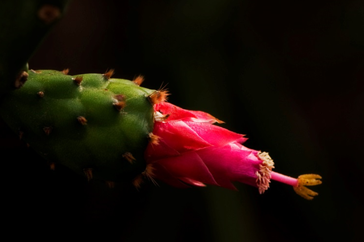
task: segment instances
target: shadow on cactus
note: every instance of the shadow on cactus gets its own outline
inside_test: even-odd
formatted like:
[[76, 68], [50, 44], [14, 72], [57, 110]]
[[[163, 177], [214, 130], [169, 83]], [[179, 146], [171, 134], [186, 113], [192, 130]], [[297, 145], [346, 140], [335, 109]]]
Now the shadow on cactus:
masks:
[[203, 186], [207, 184], [236, 189], [232, 183], [236, 181], [257, 187], [261, 194], [268, 188], [272, 179], [292, 186], [297, 193], [309, 201], [318, 194], [306, 187], [321, 184], [321, 177], [313, 173], [294, 178], [272, 171], [274, 164], [268, 153], [250, 149], [241, 144], [246, 140], [243, 135], [232, 132], [218, 125], [221, 121], [206, 112], [186, 110], [167, 102], [168, 91], [147, 89], [140, 86], [143, 80], [141, 76], [132, 81], [112, 78], [113, 70], [102, 74], [68, 75], [68, 70], [61, 71], [47, 70], [31, 70], [22, 72], [20, 86], [18, 81], [13, 84], [16, 89], [6, 94], [1, 104], [1, 114], [3, 118], [13, 130], [44, 158], [49, 161], [52, 169], [59, 163], [90, 179], [102, 179], [112, 186], [116, 182], [132, 182], [137, 189], [146, 178], [155, 183], [159, 180], [176, 187]]

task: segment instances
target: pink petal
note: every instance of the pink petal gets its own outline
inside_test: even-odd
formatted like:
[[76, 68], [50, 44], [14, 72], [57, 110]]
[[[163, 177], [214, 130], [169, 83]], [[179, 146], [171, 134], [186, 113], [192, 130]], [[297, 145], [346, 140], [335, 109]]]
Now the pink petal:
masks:
[[155, 160], [168, 157], [172, 157], [180, 155], [180, 152], [179, 152], [175, 149], [169, 146], [163, 139], [164, 138], [159, 138], [158, 144], [154, 144], [150, 143], [147, 147], [145, 154], [145, 159], [150, 161], [150, 163], [153, 163], [153, 160]]
[[154, 127], [153, 134], [159, 136], [161, 140], [166, 143], [170, 147], [181, 153], [187, 151], [192, 150], [199, 149], [210, 146], [210, 144], [199, 136], [198, 134], [183, 121], [175, 120], [176, 121], [164, 122], [156, 122]]
[[154, 161], [154, 163], [164, 167], [168, 172], [171, 175], [177, 178], [186, 178], [201, 182], [201, 183], [212, 184], [217, 185], [217, 184], [213, 176], [207, 167], [204, 162], [200, 157], [195, 151], [189, 151], [191, 152], [186, 152], [179, 156], [161, 159]]
[[249, 149], [237, 143], [233, 143], [222, 147], [209, 147], [205, 149], [199, 150], [197, 152], [204, 161], [206, 165], [209, 169], [213, 175], [215, 179], [219, 185], [225, 187], [230, 188], [230, 181], [236, 181], [256, 186], [256, 173], [259, 169], [262, 162], [257, 155], [257, 151]]
[[203, 187], [207, 186], [204, 183], [197, 181], [187, 177], [184, 177], [180, 178], [180, 180], [188, 184], [194, 186]]
[[190, 187], [190, 186], [183, 182], [177, 177], [169, 173], [168, 168], [167, 166], [167, 168], [157, 163], [156, 162], [154, 166], [153, 164], [154, 171], [153, 173], [155, 178], [165, 183], [175, 187], [182, 188], [186, 188]]
[[168, 121], [177, 120], [192, 120], [198, 122], [211, 122], [209, 123], [218, 122], [222, 122], [209, 114], [201, 111], [195, 111], [183, 109], [170, 103], [166, 102], [162, 102], [153, 106], [155, 111], [159, 111], [164, 114], [169, 114]]
[[209, 125], [205, 123], [193, 122], [186, 122], [187, 125], [191, 128], [203, 139], [207, 142], [213, 145], [218, 146], [222, 146], [228, 143], [233, 142], [237, 142], [242, 143], [246, 141], [248, 139], [243, 137], [243, 135], [233, 132], [219, 126], [213, 125]]
[[146, 150], [145, 157], [148, 164], [153, 164], [155, 178], [177, 187], [200, 186], [207, 184], [216, 185], [231, 189], [236, 189], [232, 182], [242, 182], [259, 188], [260, 193], [269, 187], [270, 175], [273, 164], [267, 163], [260, 158], [259, 152], [241, 145], [246, 139], [242, 135], [213, 124], [220, 121], [205, 112], [186, 110], [165, 102], [154, 105], [155, 111], [159, 111], [164, 114], [169, 114], [168, 118], [162, 121], [156, 120], [154, 127], [153, 134], [159, 137], [159, 143], [150, 143]]

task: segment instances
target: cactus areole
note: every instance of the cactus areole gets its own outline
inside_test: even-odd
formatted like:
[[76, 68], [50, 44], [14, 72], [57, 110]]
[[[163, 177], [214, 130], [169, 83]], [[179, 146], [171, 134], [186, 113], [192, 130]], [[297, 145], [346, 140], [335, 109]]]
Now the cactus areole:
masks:
[[62, 71], [44, 70], [23, 72], [14, 84], [15, 90], [7, 93], [3, 98], [0, 107], [2, 117], [14, 131], [51, 164], [62, 164], [79, 173], [85, 174], [88, 179], [95, 178], [113, 182], [128, 181], [139, 187], [144, 179], [159, 180], [176, 187], [215, 185], [235, 190], [233, 182], [241, 182], [257, 187], [262, 194], [269, 186], [272, 179], [292, 186], [297, 193], [310, 201], [317, 193], [305, 187], [321, 184], [321, 176], [314, 174], [307, 174], [294, 178], [272, 171], [274, 164], [268, 153], [250, 149], [242, 145], [247, 138], [215, 124], [223, 122], [204, 112], [186, 110], [166, 102], [167, 92], [163, 90], [155, 90], [139, 87], [144, 78], [138, 77], [132, 81], [111, 78], [112, 71], [102, 74], [86, 74], [70, 76], [67, 70]]

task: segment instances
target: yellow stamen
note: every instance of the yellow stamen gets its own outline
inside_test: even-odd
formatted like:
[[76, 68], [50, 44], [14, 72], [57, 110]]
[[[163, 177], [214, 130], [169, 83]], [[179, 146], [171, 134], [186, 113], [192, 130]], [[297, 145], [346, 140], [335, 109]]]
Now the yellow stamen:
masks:
[[305, 175], [300, 175], [297, 180], [298, 181], [297, 186], [294, 187], [294, 191], [299, 195], [308, 200], [312, 200], [314, 197], [318, 195], [318, 193], [313, 191], [305, 186], [313, 186], [318, 185], [323, 183], [321, 182], [323, 181], [319, 180], [323, 178], [319, 175], [315, 174], [303, 174]]

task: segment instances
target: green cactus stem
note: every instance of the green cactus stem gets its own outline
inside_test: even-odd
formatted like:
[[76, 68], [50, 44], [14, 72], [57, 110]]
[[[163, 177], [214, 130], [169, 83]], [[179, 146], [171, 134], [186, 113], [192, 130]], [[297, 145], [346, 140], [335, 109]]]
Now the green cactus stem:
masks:
[[2, 0], [0, 3], [0, 95], [13, 89], [21, 87], [27, 78], [23, 71], [28, 71], [27, 62], [41, 41], [53, 26], [61, 17], [69, 0]]
[[109, 181], [123, 181], [130, 180], [145, 170], [144, 152], [148, 143], [153, 137], [152, 133], [154, 121], [152, 100], [158, 96], [158, 91], [144, 88], [139, 86], [143, 78], [139, 77], [133, 81], [111, 78], [112, 71], [102, 74], [86, 74], [70, 76], [67, 71], [42, 70], [36, 71], [30, 70], [23, 74], [28, 80], [23, 86], [4, 95], [0, 108], [1, 115], [6, 123], [43, 157], [51, 162], [52, 168], [58, 163], [66, 166], [79, 173], [85, 174], [88, 179], [94, 178]]

